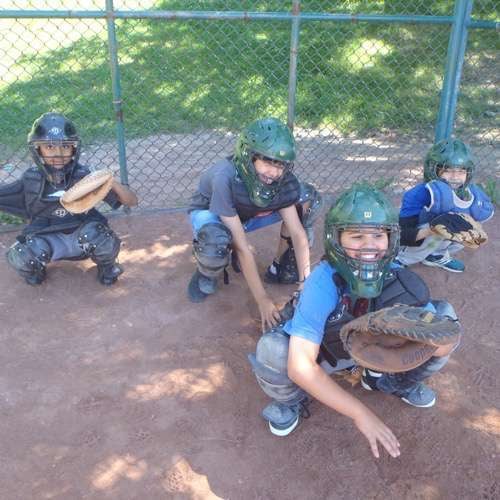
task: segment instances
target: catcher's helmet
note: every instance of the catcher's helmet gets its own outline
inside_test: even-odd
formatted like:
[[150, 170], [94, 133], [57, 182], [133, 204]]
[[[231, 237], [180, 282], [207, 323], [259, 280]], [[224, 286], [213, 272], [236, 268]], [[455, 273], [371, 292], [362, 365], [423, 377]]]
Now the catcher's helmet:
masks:
[[[238, 139], [233, 159], [238, 173], [245, 185], [251, 200], [257, 207], [265, 207], [269, 205], [278, 192], [281, 182], [288, 170], [292, 169], [296, 154], [294, 137], [288, 127], [276, 118], [265, 118], [252, 123], [243, 130]], [[280, 179], [270, 184], [263, 183], [257, 174], [253, 162], [256, 154], [266, 159], [278, 161], [284, 165], [284, 171]]]
[[[381, 292], [384, 280], [399, 249], [399, 242], [400, 232], [397, 213], [391, 203], [383, 193], [368, 185], [359, 184], [352, 187], [341, 195], [328, 212], [325, 221], [324, 243], [327, 260], [346, 281], [354, 294], [360, 297], [370, 298], [377, 297]], [[374, 249], [363, 249], [359, 258], [349, 256], [340, 241], [342, 231], [365, 231], [371, 228], [375, 231], [384, 230], [388, 233], [388, 247], [383, 256], [375, 260], [371, 259], [363, 260], [363, 253], [373, 255]]]
[[426, 182], [437, 179], [442, 179], [439, 174], [445, 169], [461, 169], [465, 170], [467, 174], [465, 183], [457, 189], [464, 189], [470, 182], [475, 170], [475, 165], [473, 156], [468, 146], [458, 139], [445, 139], [432, 146], [425, 157], [424, 168], [424, 178]]
[[[36, 119], [28, 136], [28, 145], [33, 160], [37, 166], [44, 174], [50, 182], [59, 182], [70, 177], [80, 155], [81, 146], [81, 142], [74, 125], [71, 121], [61, 114], [53, 112], [49, 112], [42, 115]], [[47, 164], [41, 154], [39, 148], [41, 144], [60, 146], [72, 145], [73, 149], [73, 153], [69, 162], [61, 169], [57, 169], [52, 166]]]

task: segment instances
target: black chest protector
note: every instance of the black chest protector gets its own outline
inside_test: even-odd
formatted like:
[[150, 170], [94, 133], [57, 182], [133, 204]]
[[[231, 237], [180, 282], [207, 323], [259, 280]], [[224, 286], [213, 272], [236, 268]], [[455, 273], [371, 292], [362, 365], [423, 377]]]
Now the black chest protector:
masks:
[[[423, 280], [417, 274], [407, 269], [393, 269], [385, 280], [381, 294], [369, 302], [369, 313], [398, 303], [414, 306], [424, 306], [430, 301], [429, 289]], [[339, 359], [350, 359], [349, 354], [345, 351], [339, 335], [342, 326], [355, 318], [350, 296], [345, 291], [345, 284], [338, 274], [334, 274], [334, 279], [341, 297], [336, 308], [328, 317], [325, 324], [325, 331], [322, 343], [320, 347], [320, 358], [325, 360], [334, 367]]]
[[289, 206], [294, 205], [299, 201], [300, 195], [300, 183], [292, 172], [287, 172], [281, 183], [277, 194], [268, 206], [264, 207], [259, 207], [252, 203], [245, 185], [238, 175], [233, 176], [232, 187], [233, 198], [237, 212], [242, 222], [244, 222], [256, 216], [260, 213], [266, 213], [272, 211], [276, 211]]
[[[37, 234], [56, 231], [61, 231], [75, 229], [82, 223], [92, 218], [91, 213], [76, 214], [72, 214], [66, 211], [59, 201], [58, 197], [47, 196], [52, 192], [48, 188], [45, 176], [36, 168], [30, 168], [23, 175], [24, 192], [26, 211], [29, 217], [29, 223], [25, 228], [23, 234]], [[89, 173], [88, 169], [78, 164], [73, 172], [68, 188], [75, 184]], [[103, 217], [94, 210], [102, 219]], [[57, 191], [56, 187], [53, 191]]]

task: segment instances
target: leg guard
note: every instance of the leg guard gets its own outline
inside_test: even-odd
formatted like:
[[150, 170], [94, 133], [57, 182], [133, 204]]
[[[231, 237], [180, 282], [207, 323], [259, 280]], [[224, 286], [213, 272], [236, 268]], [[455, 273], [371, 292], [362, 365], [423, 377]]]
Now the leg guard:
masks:
[[50, 262], [52, 255], [52, 250], [48, 242], [42, 236], [29, 236], [11, 246], [7, 253], [7, 258], [8, 262], [20, 275], [24, 277], [27, 283], [33, 285], [37, 285], [42, 283], [46, 276], [46, 264]]
[[299, 203], [301, 204], [302, 208], [301, 220], [307, 235], [310, 247], [312, 247], [314, 242], [314, 234], [313, 227], [315, 222], [317, 221], [321, 214], [321, 210], [323, 206], [323, 201], [321, 196], [317, 190], [310, 184], [306, 183], [301, 183], [301, 187]]
[[230, 231], [223, 223], [207, 223], [201, 227], [197, 234], [197, 238], [193, 240], [193, 251], [199, 272], [206, 277], [215, 278], [222, 273], [230, 261], [230, 247], [232, 240], [232, 236]]
[[78, 241], [83, 250], [98, 266], [98, 280], [105, 285], [110, 285], [116, 282], [117, 278], [123, 272], [123, 268], [115, 262], [120, 250], [120, 239], [107, 225], [100, 222], [92, 221], [82, 225], [79, 229]]
[[305, 392], [292, 381], [288, 377], [287, 372], [289, 337], [282, 331], [279, 326], [266, 333], [261, 337], [257, 345], [256, 353], [247, 355], [261, 389], [269, 396], [276, 401], [290, 406], [298, 403], [307, 397]]
[[264, 281], [268, 283], [291, 284], [295, 283], [299, 280], [298, 269], [295, 254], [291, 238], [280, 235], [281, 238], [286, 240], [288, 244], [287, 250], [282, 254], [278, 262], [274, 261], [272, 265], [267, 270], [264, 277]]

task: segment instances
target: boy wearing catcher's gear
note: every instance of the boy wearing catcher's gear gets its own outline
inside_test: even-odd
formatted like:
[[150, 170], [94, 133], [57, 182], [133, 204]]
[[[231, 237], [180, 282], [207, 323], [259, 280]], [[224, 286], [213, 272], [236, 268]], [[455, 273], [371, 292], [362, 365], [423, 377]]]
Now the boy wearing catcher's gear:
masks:
[[241, 269], [259, 309], [263, 328], [274, 326], [279, 320], [279, 311], [267, 294], [258, 273], [254, 257], [250, 249], [245, 233], [282, 221], [280, 241], [275, 260], [268, 268], [264, 280], [273, 283], [302, 283], [309, 273], [309, 247], [312, 237], [312, 226], [319, 213], [321, 198], [312, 186], [300, 183], [292, 171], [293, 163], [296, 155], [293, 135], [285, 124], [273, 117], [254, 121], [242, 131], [237, 141], [234, 155], [218, 162], [202, 174], [198, 190], [193, 197], [189, 212], [194, 235], [193, 250], [197, 265], [188, 287], [188, 295], [191, 301], [200, 302], [216, 291], [218, 277], [225, 273], [233, 251], [233, 267]]
[[[429, 266], [441, 268], [451, 272], [459, 273], [465, 270], [463, 262], [450, 256], [463, 248], [459, 238], [453, 238], [452, 234], [455, 230], [461, 232], [475, 232], [475, 228], [465, 219], [461, 215], [472, 217], [471, 223], [479, 225], [493, 216], [494, 208], [489, 198], [479, 186], [472, 183], [475, 167], [474, 159], [469, 148], [460, 139], [451, 139], [438, 142], [427, 153], [424, 165], [424, 181], [406, 192], [403, 197], [399, 218], [401, 229], [401, 250], [396, 259], [405, 266], [420, 263]], [[437, 233], [435, 229], [438, 225], [449, 230], [450, 238]]]
[[[392, 264], [399, 247], [399, 229], [396, 213], [387, 198], [380, 192], [367, 185], [358, 185], [343, 193], [327, 214], [325, 225], [325, 257], [307, 278], [296, 305], [287, 311], [288, 320], [263, 335], [257, 344], [256, 355], [249, 355], [259, 386], [274, 400], [261, 412], [272, 433], [279, 436], [287, 436], [298, 424], [301, 417], [307, 416], [308, 394], [331, 408], [351, 418], [369, 442], [374, 456], [379, 457], [377, 443], [381, 444], [393, 457], [399, 456], [399, 443], [390, 429], [366, 406], [339, 386], [329, 375], [333, 372], [354, 369], [354, 363], [344, 348], [339, 335], [342, 326], [368, 312], [388, 307], [397, 303], [426, 307], [456, 320], [453, 308], [444, 301], [430, 303], [428, 290], [424, 282], [413, 272]], [[412, 406], [429, 407], [435, 403], [435, 392], [421, 382], [445, 366], [454, 345], [436, 348], [424, 363], [413, 369], [400, 373], [382, 373], [367, 369], [362, 372], [362, 384], [364, 388], [393, 394]]]
[[[34, 165], [25, 171], [19, 180], [0, 186], [0, 210], [25, 218], [28, 222], [7, 253], [7, 262], [31, 285], [39, 285], [45, 280], [47, 263], [57, 260], [91, 258], [97, 265], [99, 281], [105, 285], [112, 285], [123, 271], [116, 261], [120, 248], [120, 240], [108, 225], [106, 218], [94, 208], [79, 214], [70, 213], [60, 203], [61, 196], [76, 183], [90, 173], [89, 169], [79, 163], [81, 142], [73, 123], [62, 114], [50, 112], [42, 115], [34, 122], [28, 137], [28, 145]], [[128, 188], [113, 179], [111, 190], [104, 200], [114, 209], [122, 205], [134, 206], [138, 203], [135, 194]]]

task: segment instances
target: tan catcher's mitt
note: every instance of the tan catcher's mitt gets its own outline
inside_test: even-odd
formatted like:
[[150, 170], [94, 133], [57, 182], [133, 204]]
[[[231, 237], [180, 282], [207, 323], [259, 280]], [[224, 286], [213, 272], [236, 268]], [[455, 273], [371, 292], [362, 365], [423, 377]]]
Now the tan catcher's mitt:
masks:
[[68, 212], [77, 214], [85, 212], [91, 209], [104, 199], [111, 189], [113, 181], [113, 173], [108, 170], [99, 170], [89, 174], [79, 181], [63, 194], [60, 201], [63, 206]]
[[432, 357], [439, 346], [456, 344], [460, 337], [460, 323], [447, 317], [435, 314], [423, 308], [397, 304], [397, 305], [366, 314], [344, 325], [339, 333], [345, 348], [358, 365], [378, 371], [391, 373], [408, 371], [419, 366]]
[[469, 248], [475, 249], [488, 240], [487, 233], [483, 230], [482, 225], [469, 215], [464, 213], [458, 213], [450, 212], [439, 215], [430, 221], [430, 227], [433, 232], [441, 236], [445, 239], [460, 243]]

